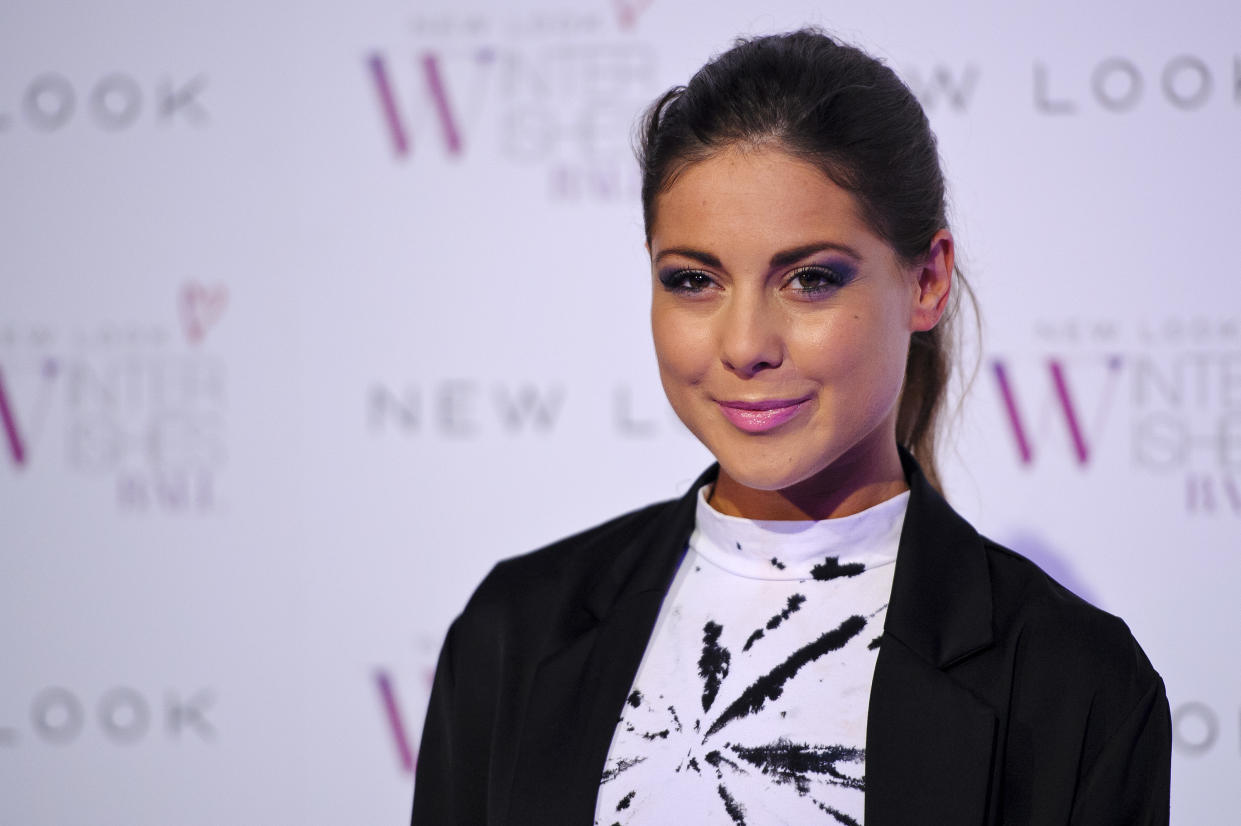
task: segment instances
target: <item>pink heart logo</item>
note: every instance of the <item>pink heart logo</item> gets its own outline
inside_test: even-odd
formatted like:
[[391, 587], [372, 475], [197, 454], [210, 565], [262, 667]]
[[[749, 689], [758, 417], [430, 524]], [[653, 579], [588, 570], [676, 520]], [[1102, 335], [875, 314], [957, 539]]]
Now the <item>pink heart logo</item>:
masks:
[[207, 333], [223, 315], [228, 303], [228, 292], [224, 285], [209, 287], [192, 281], [182, 286], [179, 298], [180, 317], [184, 332], [188, 341], [194, 344], [200, 343]]
[[621, 29], [629, 29], [633, 28], [642, 12], [652, 5], [653, 0], [612, 0], [618, 19], [618, 23]]

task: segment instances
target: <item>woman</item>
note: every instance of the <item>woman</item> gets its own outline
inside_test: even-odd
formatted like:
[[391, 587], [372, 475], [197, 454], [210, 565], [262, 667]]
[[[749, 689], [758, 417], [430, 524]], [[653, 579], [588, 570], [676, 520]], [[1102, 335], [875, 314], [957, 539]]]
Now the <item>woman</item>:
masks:
[[950, 362], [944, 316], [953, 293], [954, 254], [935, 142], [918, 102], [889, 68], [812, 30], [741, 42], [656, 102], [647, 114], [641, 148], [645, 224], [653, 276], [652, 325], [662, 382], [676, 413], [718, 460], [680, 501], [657, 504], [495, 567], [450, 629], [440, 659], [419, 758], [414, 824], [734, 823], [1141, 824], [1168, 822], [1170, 724], [1163, 684], [1121, 621], [1085, 604], [1020, 557], [979, 536], [938, 494], [933, 440]]

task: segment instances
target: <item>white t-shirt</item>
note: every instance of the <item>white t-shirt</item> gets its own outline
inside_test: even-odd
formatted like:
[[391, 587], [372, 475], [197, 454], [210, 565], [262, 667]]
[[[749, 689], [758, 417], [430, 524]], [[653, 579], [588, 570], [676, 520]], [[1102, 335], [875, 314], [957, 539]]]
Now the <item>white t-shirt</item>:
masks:
[[903, 493], [856, 515], [820, 521], [757, 521], [722, 515], [706, 502], [707, 487], [699, 490], [695, 526], [685, 555], [664, 602], [612, 740], [596, 804], [596, 826], [683, 824], [862, 823], [866, 721], [870, 690], [909, 493]]

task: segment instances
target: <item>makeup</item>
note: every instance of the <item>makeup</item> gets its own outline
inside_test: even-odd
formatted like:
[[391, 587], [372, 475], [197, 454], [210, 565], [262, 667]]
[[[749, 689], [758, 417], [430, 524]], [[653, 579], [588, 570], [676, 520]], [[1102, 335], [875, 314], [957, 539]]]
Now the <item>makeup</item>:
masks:
[[717, 403], [725, 418], [737, 428], [748, 433], [761, 433], [775, 429], [794, 418], [810, 401], [809, 397], [797, 399], [781, 399], [752, 402], [734, 401], [722, 401]]

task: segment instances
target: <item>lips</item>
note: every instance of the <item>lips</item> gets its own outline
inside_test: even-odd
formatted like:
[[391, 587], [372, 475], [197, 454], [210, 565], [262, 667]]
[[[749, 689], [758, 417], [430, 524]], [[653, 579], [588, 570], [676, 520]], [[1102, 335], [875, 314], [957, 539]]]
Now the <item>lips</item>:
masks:
[[748, 433], [762, 433], [779, 427], [795, 417], [810, 402], [810, 396], [793, 399], [776, 399], [753, 401], [717, 401], [724, 416], [737, 428]]

